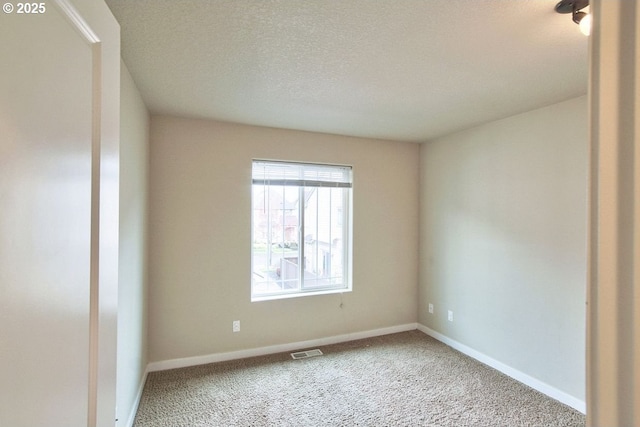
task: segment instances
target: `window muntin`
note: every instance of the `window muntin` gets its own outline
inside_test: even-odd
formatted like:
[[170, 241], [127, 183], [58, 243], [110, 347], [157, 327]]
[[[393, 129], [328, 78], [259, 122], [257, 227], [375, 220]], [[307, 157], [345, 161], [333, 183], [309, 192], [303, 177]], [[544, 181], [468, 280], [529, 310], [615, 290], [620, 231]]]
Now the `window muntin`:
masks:
[[352, 174], [351, 167], [264, 161], [254, 161], [252, 175], [252, 300], [271, 299], [293, 296], [351, 290], [350, 272], [350, 225]]

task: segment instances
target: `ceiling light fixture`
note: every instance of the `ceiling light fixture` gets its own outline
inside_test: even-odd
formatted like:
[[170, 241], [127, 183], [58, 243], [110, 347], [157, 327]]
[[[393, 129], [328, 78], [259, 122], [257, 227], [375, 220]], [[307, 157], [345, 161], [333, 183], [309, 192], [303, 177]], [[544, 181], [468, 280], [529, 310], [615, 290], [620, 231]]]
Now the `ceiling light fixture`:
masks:
[[589, 5], [589, 0], [561, 0], [555, 7], [556, 12], [564, 14], [568, 13], [572, 13], [572, 20], [579, 25], [581, 32], [588, 37], [590, 35], [592, 18], [590, 14], [580, 11]]

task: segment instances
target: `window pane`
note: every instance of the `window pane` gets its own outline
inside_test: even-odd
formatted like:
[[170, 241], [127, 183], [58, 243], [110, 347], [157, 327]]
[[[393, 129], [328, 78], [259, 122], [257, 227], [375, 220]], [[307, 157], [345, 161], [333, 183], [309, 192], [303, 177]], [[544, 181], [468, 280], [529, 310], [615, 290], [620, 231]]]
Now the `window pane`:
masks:
[[298, 265], [299, 253], [299, 216], [298, 189], [294, 187], [253, 185], [253, 246], [252, 250], [253, 282], [253, 294], [268, 294], [276, 292], [295, 290], [300, 289], [300, 277]]
[[344, 264], [346, 231], [344, 227], [349, 221], [343, 221], [343, 214], [347, 211], [343, 205], [349, 190], [346, 189], [332, 188], [330, 192], [332, 210], [331, 213], [331, 238], [332, 248], [330, 256], [330, 277], [333, 284], [341, 284], [345, 282], [345, 276]]
[[260, 162], [254, 162], [253, 169], [252, 204], [252, 298], [283, 296], [305, 292], [339, 289], [350, 289], [346, 259], [350, 221], [348, 217], [351, 192], [351, 168], [337, 166], [333, 177], [333, 166]]
[[305, 239], [305, 260], [304, 283], [305, 288], [333, 287], [343, 284], [344, 273], [343, 268], [343, 259], [344, 233], [342, 217], [343, 211], [344, 192], [349, 190], [337, 188], [312, 188], [305, 207], [304, 235]]

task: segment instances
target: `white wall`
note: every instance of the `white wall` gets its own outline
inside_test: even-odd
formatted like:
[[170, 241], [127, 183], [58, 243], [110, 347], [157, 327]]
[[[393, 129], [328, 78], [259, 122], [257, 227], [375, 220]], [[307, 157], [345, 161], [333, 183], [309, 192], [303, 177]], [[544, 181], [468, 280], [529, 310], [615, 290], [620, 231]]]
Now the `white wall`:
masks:
[[129, 425], [131, 415], [136, 406], [138, 395], [144, 376], [147, 363], [147, 259], [146, 255], [147, 223], [147, 191], [149, 116], [145, 106], [124, 63], [121, 63], [121, 138], [120, 161], [120, 217], [119, 232], [120, 236], [119, 257], [117, 392], [117, 426]]
[[[580, 400], [585, 401], [585, 319], [587, 176], [587, 97], [572, 100], [491, 123], [435, 140], [421, 146], [421, 161], [419, 323]], [[454, 322], [447, 322], [447, 310], [454, 311]], [[427, 303], [435, 304], [435, 314], [428, 314]]]
[[594, 30], [590, 42], [590, 154], [590, 174], [589, 273], [587, 331], [587, 364], [588, 402], [587, 426], [640, 426], [640, 82], [640, 45], [639, 41], [640, 11], [638, 2], [618, 1], [593, 1]]
[[120, 51], [119, 27], [103, 2], [70, 0], [66, 2], [47, 2], [46, 11], [34, 19], [21, 19], [7, 14], [0, 18], [0, 61], [2, 68], [0, 83], [0, 426], [113, 426], [116, 388], [116, 359], [118, 207], [118, 171]]
[[[150, 184], [149, 361], [159, 361], [262, 347], [413, 323], [417, 320], [416, 308], [418, 264], [418, 188], [419, 146], [415, 144], [380, 141], [168, 117], [154, 116], [151, 121]], [[250, 303], [250, 250], [251, 162], [253, 158], [346, 164], [354, 167], [353, 292]], [[232, 320], [241, 320], [241, 333], [232, 333]]]

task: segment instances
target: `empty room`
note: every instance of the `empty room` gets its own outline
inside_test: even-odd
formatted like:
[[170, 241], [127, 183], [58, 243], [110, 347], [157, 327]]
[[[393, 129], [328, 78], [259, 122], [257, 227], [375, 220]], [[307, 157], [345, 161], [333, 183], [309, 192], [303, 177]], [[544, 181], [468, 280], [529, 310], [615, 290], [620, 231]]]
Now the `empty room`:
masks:
[[183, 0], [53, 0], [40, 3], [5, 2], [0, 20], [2, 75], [0, 82], [0, 393], [0, 426], [478, 426], [640, 426], [640, 209], [637, 202], [640, 177], [640, 64], [640, 6], [623, 0], [409, 0], [405, 1]]

